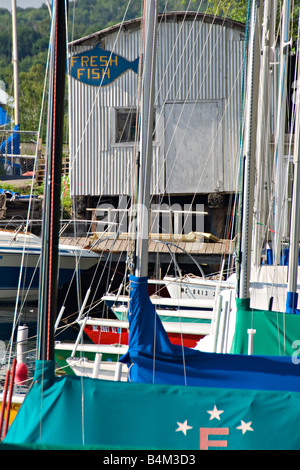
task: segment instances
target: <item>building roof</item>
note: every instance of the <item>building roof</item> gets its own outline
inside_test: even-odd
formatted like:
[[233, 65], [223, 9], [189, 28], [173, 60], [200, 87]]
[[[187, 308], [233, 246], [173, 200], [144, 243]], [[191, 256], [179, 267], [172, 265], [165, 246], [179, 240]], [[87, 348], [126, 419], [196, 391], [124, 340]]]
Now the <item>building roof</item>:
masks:
[[[190, 21], [202, 21], [207, 23], [225, 26], [239, 31], [244, 34], [245, 30], [245, 24], [231, 19], [210, 15], [203, 13], [180, 11], [182, 12], [169, 12], [158, 15], [158, 22], [163, 21], [167, 23], [183, 21], [185, 20]], [[97, 43], [102, 39], [118, 30], [120, 28], [121, 24], [117, 24], [82, 38], [76, 40], [69, 43], [69, 46], [91, 45]], [[136, 19], [128, 20], [122, 24], [122, 30], [127, 31], [138, 29], [140, 28], [141, 17]]]

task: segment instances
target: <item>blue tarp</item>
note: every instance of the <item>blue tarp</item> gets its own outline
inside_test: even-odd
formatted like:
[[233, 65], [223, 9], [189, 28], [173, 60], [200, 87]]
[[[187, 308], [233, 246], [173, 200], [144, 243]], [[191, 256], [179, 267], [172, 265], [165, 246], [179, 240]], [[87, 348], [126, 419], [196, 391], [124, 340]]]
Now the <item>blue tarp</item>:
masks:
[[0, 194], [5, 194], [8, 200], [9, 199], [13, 200], [16, 199], [25, 199], [36, 198], [39, 196], [35, 195], [20, 195], [20, 193], [9, 190], [6, 190], [2, 188], [0, 188]]
[[131, 285], [129, 312], [129, 348], [127, 354], [120, 360], [130, 365], [130, 381], [135, 382], [146, 382], [160, 384], [173, 384], [194, 386], [265, 390], [279, 390], [300, 391], [300, 368], [292, 362], [291, 357], [232, 355], [203, 352], [171, 344], [160, 320], [156, 313], [147, 293], [147, 278], [138, 278], [130, 275], [130, 287]]
[[1, 143], [0, 148], [0, 153], [3, 154], [10, 154], [19, 155], [20, 153], [20, 135], [18, 131], [20, 130], [20, 126], [16, 125], [14, 128], [13, 133], [5, 140]]
[[0, 107], [0, 126], [4, 126], [9, 123], [9, 117], [7, 113], [2, 107], [1, 105]]
[[16, 199], [20, 197], [20, 194], [16, 192], [14, 192], [10, 190], [6, 190], [2, 188], [0, 188], [0, 194], [5, 194], [8, 200], [9, 199]]
[[[14, 127], [14, 131], [9, 137], [9, 138], [3, 141], [0, 146], [0, 154], [4, 155], [7, 154], [20, 155], [20, 136], [19, 131], [21, 126], [17, 125]], [[8, 156], [5, 160], [3, 156], [0, 161], [7, 164], [7, 160], [12, 168], [12, 170], [14, 175], [21, 175], [22, 171], [20, 164], [14, 162], [12, 158]]]

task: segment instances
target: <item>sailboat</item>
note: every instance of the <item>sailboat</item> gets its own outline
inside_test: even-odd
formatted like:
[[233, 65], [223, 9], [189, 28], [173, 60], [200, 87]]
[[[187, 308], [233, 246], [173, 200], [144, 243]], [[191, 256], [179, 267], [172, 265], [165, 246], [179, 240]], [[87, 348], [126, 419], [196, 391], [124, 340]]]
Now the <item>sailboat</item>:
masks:
[[[20, 290], [21, 295], [27, 298], [27, 300], [34, 301], [38, 299], [40, 262], [41, 250], [41, 238], [30, 232], [25, 232], [4, 230], [0, 230], [0, 274], [2, 271], [0, 287], [0, 301], [12, 301], [16, 299], [18, 291]], [[93, 252], [78, 246], [59, 244], [59, 285], [62, 286], [66, 284], [71, 280], [75, 270], [81, 271], [85, 271], [96, 265], [99, 260], [99, 255]], [[21, 282], [18, 280], [21, 275]]]
[[[258, 126], [246, 126], [248, 134], [244, 136], [248, 146], [244, 150], [245, 166], [243, 196], [244, 200], [241, 217], [241, 248], [239, 258], [240, 266], [238, 270], [239, 280], [237, 291], [235, 336], [232, 345], [232, 351], [236, 353], [247, 353], [247, 330], [254, 332], [253, 353], [260, 354], [287, 356], [296, 356], [297, 332], [299, 320], [297, 313], [297, 292], [299, 292], [299, 283], [297, 279], [299, 272], [298, 261], [299, 241], [297, 215], [299, 208], [297, 182], [297, 166], [299, 123], [299, 110], [296, 102], [295, 115], [291, 127], [291, 137], [294, 129], [294, 163], [291, 172], [294, 176], [291, 210], [290, 232], [285, 236], [281, 236], [281, 227], [288, 218], [281, 210], [285, 206], [283, 194], [282, 168], [285, 152], [284, 141], [286, 114], [287, 67], [290, 48], [289, 31], [291, 5], [289, 1], [283, 2], [282, 9], [280, 51], [280, 66], [278, 82], [278, 100], [276, 121], [274, 125], [275, 143], [273, 176], [275, 183], [275, 200], [273, 229], [268, 234], [265, 245], [263, 239], [267, 220], [265, 190], [267, 167], [269, 151], [270, 113], [266, 99], [271, 95], [270, 77], [268, 71], [274, 57], [275, 48], [271, 47], [274, 40], [274, 23], [276, 19], [276, 4], [265, 0], [263, 13], [262, 30], [261, 61], [257, 58], [255, 69], [252, 99], [255, 104], [253, 108], [252, 119], [258, 119]], [[264, 262], [260, 261], [264, 251]], [[297, 53], [299, 53], [299, 48], [297, 43]], [[249, 129], [253, 129], [253, 136]], [[261, 129], [267, 129], [266, 133]]]
[[[14, 301], [19, 293], [25, 298], [30, 301], [37, 301], [38, 297], [39, 279], [39, 262], [41, 254], [41, 238], [28, 231], [27, 223], [14, 230], [4, 229], [0, 229], [0, 301], [9, 302]], [[14, 121], [15, 127], [10, 137], [2, 142], [0, 148], [0, 154], [12, 156], [10, 157], [13, 174], [19, 174], [20, 164], [13, 163], [15, 155], [20, 155], [20, 144], [21, 138], [19, 108], [19, 81], [17, 35], [16, 1], [12, 0], [11, 4], [12, 8], [14, 85]], [[60, 256], [59, 285], [62, 286], [70, 282], [75, 270], [82, 271], [86, 271], [98, 262], [99, 256], [95, 253], [86, 249], [76, 246], [60, 244], [59, 249]], [[6, 191], [6, 193], [10, 193], [10, 198], [19, 198], [19, 194]]]
[[[276, 75], [276, 69], [270, 74], [275, 64], [274, 25], [276, 18], [276, 3], [265, 1], [264, 6], [261, 33], [262, 37], [261, 58], [256, 59], [252, 100], [253, 104], [254, 126], [248, 126], [248, 147], [244, 147], [242, 156], [245, 161], [243, 178], [244, 182], [240, 218], [242, 222], [241, 233], [241, 244], [237, 251], [237, 279], [234, 286], [237, 290], [237, 300], [228, 322], [235, 331], [223, 352], [248, 353], [249, 341], [253, 342], [251, 350], [255, 354], [292, 356], [297, 354], [297, 339], [295, 335], [299, 320], [294, 314], [299, 312], [297, 303], [299, 291], [299, 252], [297, 212], [299, 206], [298, 199], [297, 167], [298, 141], [298, 115], [296, 106], [290, 133], [292, 137], [294, 128], [294, 170], [290, 165], [291, 142], [287, 151], [284, 141], [286, 114], [287, 74], [290, 43], [290, 33], [289, 29], [291, 5], [288, 1], [283, 3], [281, 22], [278, 89], [278, 103], [271, 109], [278, 109], [274, 126], [274, 154], [276, 158], [273, 169], [268, 169], [270, 150], [270, 107], [271, 91], [276, 95], [276, 86], [271, 83], [271, 77]], [[284, 163], [294, 177], [291, 211], [292, 215], [290, 233], [281, 236], [281, 226], [287, 226], [288, 215], [282, 211], [288, 204], [283, 196], [281, 185], [286, 185], [286, 176], [282, 175]], [[178, 278], [173, 281], [178, 290], [173, 289], [173, 296], [179, 295], [178, 286], [185, 295], [197, 297], [197, 289], [204, 285], [204, 279], [199, 278], [188, 280]], [[272, 170], [275, 183], [275, 201], [274, 214], [268, 221], [266, 198], [267, 177]], [[203, 340], [200, 349], [213, 351], [216, 342], [214, 333]], [[273, 210], [271, 196], [269, 212]], [[274, 217], [274, 225], [270, 224]], [[250, 149], [253, 154], [249, 157]], [[256, 116], [258, 124], [256, 129]], [[245, 166], [250, 162], [251, 166]]]
[[[144, 226], [138, 224], [138, 232], [135, 273], [130, 275], [130, 299], [129, 316], [130, 332], [128, 353], [121, 360], [129, 366], [130, 382], [115, 382], [76, 376], [56, 377], [54, 371], [53, 351], [50, 342], [43, 342], [39, 359], [36, 364], [34, 383], [0, 447], [4, 449], [103, 449], [116, 450], [133, 449], [160, 450], [164, 449], [181, 450], [235, 449], [246, 450], [299, 449], [300, 371], [289, 357], [205, 353], [171, 344], [150, 300], [147, 291], [147, 257], [146, 250], [147, 238], [140, 237]], [[148, 80], [153, 62], [156, 25], [156, 2], [145, 0], [145, 48], [143, 70], [143, 98], [151, 108], [151, 86]], [[144, 162], [149, 161], [151, 142], [141, 140], [141, 170], [139, 182], [147, 180], [147, 173]], [[64, 27], [64, 2], [55, 0], [54, 18], [58, 33]], [[251, 1], [251, 25], [250, 44], [253, 39], [259, 8], [258, 2]], [[55, 310], [55, 304], [46, 308], [43, 303], [42, 311], [50, 315], [50, 323]], [[65, 44], [64, 38], [58, 36], [55, 51]], [[65, 58], [56, 59], [57, 64], [65, 65]], [[146, 209], [141, 203], [141, 212]], [[147, 116], [148, 107], [144, 111]]]

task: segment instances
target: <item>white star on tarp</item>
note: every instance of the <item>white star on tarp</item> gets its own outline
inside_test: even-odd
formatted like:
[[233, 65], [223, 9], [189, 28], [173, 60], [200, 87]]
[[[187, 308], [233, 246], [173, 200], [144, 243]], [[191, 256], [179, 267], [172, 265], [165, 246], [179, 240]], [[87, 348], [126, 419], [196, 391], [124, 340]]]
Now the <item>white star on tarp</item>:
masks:
[[218, 410], [216, 406], [217, 405], [214, 405], [214, 409], [210, 411], [206, 411], [212, 416], [210, 416], [210, 420], [215, 419], [213, 418], [220, 420], [220, 414], [224, 412], [223, 410]]
[[192, 426], [188, 426], [187, 424], [187, 420], [186, 419], [184, 423], [177, 422], [178, 428], [177, 427], [176, 432], [182, 431], [186, 437], [187, 430], [194, 428]]
[[242, 431], [243, 435], [244, 434], [248, 431], [254, 431], [251, 427], [252, 422], [245, 423], [242, 419], [241, 421], [241, 425], [236, 428], [237, 429], [243, 430]]

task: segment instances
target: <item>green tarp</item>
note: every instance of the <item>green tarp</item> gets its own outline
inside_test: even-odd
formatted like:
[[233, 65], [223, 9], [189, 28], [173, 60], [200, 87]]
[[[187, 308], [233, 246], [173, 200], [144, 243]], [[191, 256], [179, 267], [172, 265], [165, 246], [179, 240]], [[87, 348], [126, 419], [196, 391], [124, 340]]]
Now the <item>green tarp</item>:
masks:
[[236, 299], [237, 315], [236, 327], [233, 344], [232, 352], [236, 354], [247, 354], [248, 350], [248, 335], [247, 330], [252, 329], [256, 330], [253, 341], [253, 355], [260, 355], [285, 356], [292, 356], [296, 365], [300, 359], [300, 315], [260, 310], [250, 308], [250, 299]]
[[27, 396], [4, 441], [3, 449], [30, 447], [38, 449], [119, 449], [208, 450], [300, 449], [299, 425], [300, 419], [300, 392], [287, 392], [247, 390], [126, 383], [105, 381], [72, 376], [47, 378], [48, 370], [44, 369], [44, 380], [37, 380]]

